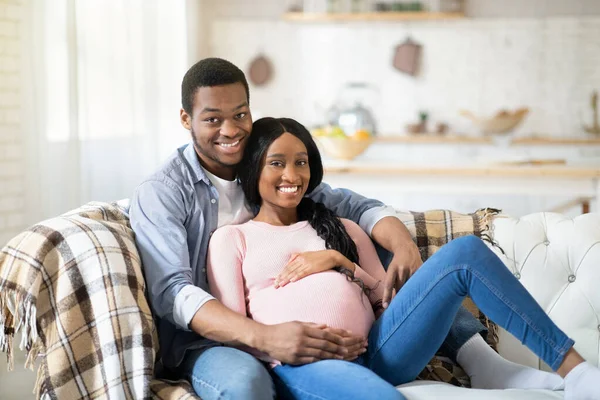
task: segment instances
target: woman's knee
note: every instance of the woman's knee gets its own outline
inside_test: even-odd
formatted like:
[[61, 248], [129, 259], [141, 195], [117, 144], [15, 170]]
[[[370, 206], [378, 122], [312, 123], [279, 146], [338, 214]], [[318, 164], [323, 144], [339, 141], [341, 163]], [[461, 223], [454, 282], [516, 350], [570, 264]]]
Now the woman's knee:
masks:
[[461, 254], [470, 254], [471, 256], [475, 253], [480, 252], [486, 252], [486, 253], [490, 251], [484, 241], [478, 237], [474, 235], [469, 235], [457, 238], [451, 241], [444, 247], [448, 247], [448, 250], [453, 249], [456, 251], [460, 251]]

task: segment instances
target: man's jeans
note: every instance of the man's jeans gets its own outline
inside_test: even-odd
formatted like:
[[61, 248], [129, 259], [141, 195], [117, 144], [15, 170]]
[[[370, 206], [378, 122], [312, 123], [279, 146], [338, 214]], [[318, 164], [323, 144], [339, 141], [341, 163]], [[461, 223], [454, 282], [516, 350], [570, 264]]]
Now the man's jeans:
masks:
[[285, 398], [296, 399], [403, 399], [402, 395], [394, 390], [394, 386], [413, 381], [442, 344], [453, 323], [457, 312], [465, 296], [469, 295], [484, 313], [522, 342], [555, 370], [559, 367], [566, 353], [574, 344], [550, 319], [528, 292], [503, 264], [501, 260], [479, 239], [473, 236], [456, 239], [443, 247], [426, 262], [407, 282], [392, 301], [389, 307], [370, 329], [368, 350], [354, 362], [331, 360], [300, 366], [283, 365], [274, 368], [275, 383], [279, 393]]
[[179, 369], [180, 374], [191, 383], [197, 395], [204, 400], [224, 400], [229, 399], [233, 400], [244, 399], [273, 399], [275, 395], [273, 384], [266, 366], [250, 354], [234, 348], [219, 346], [188, 352]]

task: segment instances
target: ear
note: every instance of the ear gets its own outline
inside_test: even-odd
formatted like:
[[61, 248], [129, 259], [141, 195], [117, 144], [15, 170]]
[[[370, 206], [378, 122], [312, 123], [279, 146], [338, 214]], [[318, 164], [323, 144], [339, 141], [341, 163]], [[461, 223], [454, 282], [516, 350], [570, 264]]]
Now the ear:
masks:
[[182, 107], [180, 110], [180, 122], [184, 128], [190, 131], [192, 130], [192, 118]]

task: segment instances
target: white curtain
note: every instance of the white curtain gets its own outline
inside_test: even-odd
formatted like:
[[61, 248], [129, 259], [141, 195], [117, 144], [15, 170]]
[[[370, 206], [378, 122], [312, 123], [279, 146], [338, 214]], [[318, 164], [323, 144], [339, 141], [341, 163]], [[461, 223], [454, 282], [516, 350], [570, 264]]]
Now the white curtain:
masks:
[[28, 131], [30, 179], [28, 192], [37, 197], [37, 205], [29, 217], [35, 220], [53, 216], [92, 200], [107, 201], [130, 197], [136, 185], [179, 145], [189, 140], [189, 134], [179, 125], [180, 82], [188, 66], [185, 0], [33, 0], [29, 65], [24, 73], [30, 76], [30, 103], [28, 112], [32, 117]]

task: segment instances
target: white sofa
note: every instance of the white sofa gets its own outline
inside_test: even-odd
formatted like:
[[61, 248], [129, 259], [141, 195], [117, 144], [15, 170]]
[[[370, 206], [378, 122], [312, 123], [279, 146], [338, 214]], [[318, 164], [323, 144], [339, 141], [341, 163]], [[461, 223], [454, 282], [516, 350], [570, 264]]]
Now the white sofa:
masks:
[[[502, 216], [495, 217], [492, 228], [494, 238], [505, 252], [505, 256], [495, 250], [508, 267], [529, 291], [558, 326], [576, 341], [575, 347], [589, 362], [600, 366], [600, 272], [600, 214], [594, 213], [571, 218], [552, 213], [535, 213], [519, 219]], [[540, 400], [563, 399], [563, 393], [541, 390], [481, 390], [460, 388], [441, 383], [420, 381], [400, 386], [399, 390], [410, 400], [433, 399], [459, 399], [464, 400], [487, 399]], [[543, 362], [507, 332], [500, 331], [499, 352], [507, 359], [536, 368], [550, 370]]]

